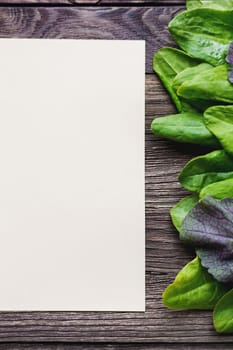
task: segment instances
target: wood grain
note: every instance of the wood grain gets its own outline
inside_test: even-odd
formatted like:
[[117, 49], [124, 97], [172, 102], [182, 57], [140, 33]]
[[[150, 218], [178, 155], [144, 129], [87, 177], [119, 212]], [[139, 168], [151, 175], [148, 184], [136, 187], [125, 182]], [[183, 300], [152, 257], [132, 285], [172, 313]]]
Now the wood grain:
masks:
[[185, 5], [185, 0], [115, 0], [99, 0], [101, 1], [97, 4], [116, 4], [119, 6], [123, 4], [129, 4], [127, 5], [134, 4], [143, 4], [147, 5], [147, 4], [159, 6], [171, 6], [178, 5], [176, 6]]
[[27, 37], [42, 38], [51, 38], [100, 39], [135, 39], [146, 40], [146, 72], [152, 72], [152, 61], [153, 53], [163, 46], [175, 46], [167, 30], [167, 22], [182, 8], [172, 7], [78, 7], [57, 7], [53, 8], [43, 7], [5, 7], [0, 9], [0, 37], [14, 37], [23, 38]]
[[217, 350], [215, 349], [224, 350], [232, 350], [232, 344], [212, 344], [205, 344], [201, 343], [197, 344], [164, 344], [160, 343], [148, 344], [131, 344], [127, 343], [123, 344], [92, 344], [88, 343], [78, 344], [67, 344], [55, 343], [57, 344], [47, 343], [39, 344], [31, 343], [11, 344], [5, 343], [0, 345], [0, 350], [178, 350]]
[[5, 4], [13, 6], [18, 4], [35, 5], [54, 5], [52, 6], [59, 5], [74, 5], [78, 4], [89, 5], [89, 4], [94, 5], [100, 3], [100, 0], [0, 0], [0, 6], [1, 4], [5, 5]]
[[185, 5], [185, 0], [0, 0], [0, 5], [3, 4], [13, 5], [18, 4], [28, 4], [37, 5], [48, 4], [52, 5], [61, 4], [67, 5], [84, 4], [82, 5], [96, 4], [100, 5], [105, 4], [112, 4], [120, 6], [124, 4], [128, 5], [135, 4], [147, 4], [159, 6], [183, 5]]
[[157, 138], [150, 132], [150, 124], [154, 116], [163, 115], [174, 111], [169, 98], [155, 76], [147, 74], [146, 81], [146, 313], [102, 312], [104, 313], [86, 312], [4, 312], [0, 313], [0, 342], [11, 341], [17, 342], [24, 341], [40, 342], [44, 341], [95, 342], [139, 343], [144, 342], [181, 342], [185, 343], [192, 342], [231, 342], [233, 337], [220, 337], [213, 331], [211, 312], [190, 311], [180, 312], [173, 312], [166, 309], [161, 302], [161, 294], [164, 289], [174, 278], [179, 269], [192, 258], [193, 253], [188, 251], [178, 239], [178, 235], [170, 223], [169, 214], [170, 207], [186, 194], [177, 181], [177, 176], [183, 165], [195, 154], [200, 153], [200, 150], [179, 146], [174, 143]]

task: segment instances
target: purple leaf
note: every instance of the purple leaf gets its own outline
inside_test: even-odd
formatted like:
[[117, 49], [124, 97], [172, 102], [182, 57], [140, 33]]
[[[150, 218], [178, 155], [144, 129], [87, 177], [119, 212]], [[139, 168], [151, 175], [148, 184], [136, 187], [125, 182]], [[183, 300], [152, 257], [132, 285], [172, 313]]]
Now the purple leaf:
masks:
[[228, 80], [231, 81], [229, 82], [233, 84], [233, 68], [231, 68], [228, 73]]
[[233, 198], [228, 198], [218, 201], [208, 195], [194, 207], [189, 213], [184, 220], [181, 229], [180, 238], [190, 244], [195, 246], [197, 254], [201, 260], [202, 265], [208, 269], [209, 273], [213, 275], [219, 282], [233, 282]]
[[226, 57], [226, 62], [232, 65], [233, 65], [233, 43], [232, 41], [229, 47], [228, 52], [228, 53]]

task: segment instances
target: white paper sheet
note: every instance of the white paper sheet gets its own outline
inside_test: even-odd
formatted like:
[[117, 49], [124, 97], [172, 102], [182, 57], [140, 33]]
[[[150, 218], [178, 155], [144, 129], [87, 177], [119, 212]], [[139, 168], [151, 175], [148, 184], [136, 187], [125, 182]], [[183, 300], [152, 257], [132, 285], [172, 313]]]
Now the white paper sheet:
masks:
[[58, 40], [50, 39], [0, 39], [0, 188], [0, 310], [100, 310], [143, 311], [145, 307], [145, 240], [144, 207], [144, 82], [145, 46], [143, 41]]

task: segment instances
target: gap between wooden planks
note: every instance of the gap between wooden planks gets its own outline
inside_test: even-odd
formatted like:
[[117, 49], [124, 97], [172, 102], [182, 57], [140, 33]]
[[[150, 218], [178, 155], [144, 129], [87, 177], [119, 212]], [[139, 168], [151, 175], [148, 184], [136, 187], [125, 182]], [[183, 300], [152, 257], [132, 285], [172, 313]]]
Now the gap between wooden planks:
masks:
[[134, 344], [127, 343], [123, 344], [114, 344], [112, 343], [107, 345], [105, 344], [90, 344], [86, 343], [82, 344], [63, 344], [59, 343], [53, 344], [49, 343], [39, 344], [28, 343], [16, 344], [9, 344], [5, 343], [5, 344], [0, 345], [0, 350], [214, 350], [218, 349], [225, 350], [232, 350], [232, 344], [213, 344], [215, 343], [207, 344], [200, 343], [198, 344], [164, 344], [160, 343], [156, 344], [144, 344], [146, 343]]

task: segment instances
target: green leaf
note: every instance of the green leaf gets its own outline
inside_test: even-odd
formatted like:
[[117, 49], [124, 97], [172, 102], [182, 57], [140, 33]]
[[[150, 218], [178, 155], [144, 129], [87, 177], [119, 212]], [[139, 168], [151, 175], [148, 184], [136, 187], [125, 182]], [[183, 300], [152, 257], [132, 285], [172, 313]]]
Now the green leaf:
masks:
[[223, 10], [233, 10], [233, 0], [186, 0], [186, 5], [188, 10], [191, 10], [197, 8], [209, 8]]
[[201, 199], [207, 196], [210, 196], [216, 199], [220, 200], [226, 198], [233, 198], [233, 178], [230, 178], [225, 180], [214, 183], [211, 184], [203, 188], [200, 193], [200, 199]]
[[199, 200], [198, 195], [194, 194], [184, 198], [171, 208], [170, 213], [171, 219], [176, 229], [180, 232], [181, 226], [184, 219], [188, 213], [195, 205], [198, 201]]
[[185, 166], [181, 172], [179, 176], [179, 180], [183, 187], [191, 191], [200, 192], [202, 188], [212, 183], [233, 177], [233, 159], [228, 156], [224, 150], [217, 150], [212, 152], [205, 155], [196, 157], [189, 161]]
[[197, 75], [191, 79], [186, 81], [179, 87], [177, 91], [177, 95], [186, 99], [195, 100], [197, 99], [202, 100], [215, 101], [219, 101], [227, 103], [233, 103], [233, 86], [228, 80], [228, 66], [229, 65], [226, 64], [207, 70]]
[[182, 114], [170, 115], [165, 117], [155, 118], [152, 123], [151, 128], [154, 134], [158, 135], [165, 138], [179, 142], [197, 144], [209, 146], [216, 148], [220, 147], [219, 143], [213, 135], [206, 127], [203, 121], [203, 116], [198, 113], [187, 112]]
[[177, 108], [178, 111], [181, 111], [185, 109], [189, 109], [186, 103], [181, 101], [181, 100], [177, 95], [172, 86], [172, 82], [175, 76], [180, 72], [186, 68], [195, 66], [199, 61], [190, 57], [182, 51], [174, 48], [163, 48], [159, 50], [154, 54], [153, 63], [153, 69], [157, 74], [163, 83], [170, 95]]
[[174, 39], [181, 48], [191, 56], [205, 61], [215, 66], [219, 65], [224, 63], [229, 44], [233, 39], [233, 11], [222, 11], [214, 9], [204, 8], [198, 8], [193, 10], [185, 11], [177, 15], [169, 24], [168, 28]]
[[177, 73], [177, 74], [173, 80], [172, 85], [176, 92], [180, 86], [185, 82], [191, 80], [198, 74], [202, 73], [206, 71], [214, 68], [213, 66], [207, 63], [201, 63], [192, 67], [189, 67], [183, 70], [179, 73]]
[[221, 144], [225, 151], [231, 155], [233, 155], [233, 106], [216, 106], [209, 108], [205, 111], [204, 116], [204, 121], [206, 126], [217, 138]]
[[218, 302], [215, 307], [214, 310], [213, 316], [214, 326], [217, 332], [222, 333], [233, 333], [233, 289], [232, 289], [225, 294], [223, 296]]
[[208, 273], [206, 269], [201, 266], [200, 260], [197, 257], [189, 263], [180, 271], [176, 277], [174, 282], [166, 288], [163, 294], [163, 301], [164, 305], [171, 309], [177, 310], [188, 309], [213, 309], [217, 302], [226, 292], [227, 288], [218, 282]]
[[[192, 67], [190, 67], [185, 69], [176, 75], [177, 76], [173, 79], [172, 86], [177, 94], [178, 90], [182, 84], [190, 80], [191, 80], [197, 75], [207, 71], [208, 70], [213, 69], [213, 66], [207, 63], [202, 63]], [[187, 98], [186, 101], [196, 110], [203, 112], [204, 110], [214, 104], [214, 101], [205, 100], [201, 99], [193, 99]], [[185, 100], [184, 98], [182, 99]]]

